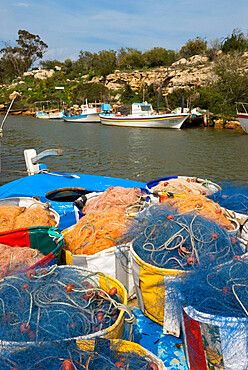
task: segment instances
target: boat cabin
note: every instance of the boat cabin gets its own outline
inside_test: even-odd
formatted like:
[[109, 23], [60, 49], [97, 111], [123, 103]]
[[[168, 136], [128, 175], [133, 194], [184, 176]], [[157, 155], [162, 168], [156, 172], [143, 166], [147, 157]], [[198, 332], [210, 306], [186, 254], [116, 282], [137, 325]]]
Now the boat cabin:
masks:
[[152, 106], [150, 103], [145, 102], [143, 103], [133, 103], [132, 106], [132, 115], [144, 115], [148, 116], [154, 113]]

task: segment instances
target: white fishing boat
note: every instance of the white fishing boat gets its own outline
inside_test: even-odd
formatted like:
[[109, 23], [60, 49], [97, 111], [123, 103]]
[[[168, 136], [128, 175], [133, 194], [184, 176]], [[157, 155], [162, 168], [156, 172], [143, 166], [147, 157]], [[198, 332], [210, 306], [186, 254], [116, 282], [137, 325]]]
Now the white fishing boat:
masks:
[[64, 115], [64, 111], [63, 110], [61, 111], [56, 110], [56, 111], [49, 112], [49, 119], [63, 119]]
[[68, 111], [64, 113], [64, 118], [63, 116], [64, 121], [69, 122], [100, 122], [99, 115], [101, 111], [101, 104], [93, 103], [89, 103], [89, 105], [86, 99], [86, 103], [81, 105], [80, 107], [76, 105], [75, 105]]
[[189, 115], [188, 113], [180, 113], [160, 114], [156, 114], [153, 109], [151, 104], [146, 102], [142, 103], [132, 103], [132, 113], [126, 116], [119, 113], [110, 113], [110, 105], [105, 103], [102, 107], [103, 112], [99, 115], [101, 123], [105, 125], [120, 126], [139, 127], [162, 128], [173, 128], [180, 129], [182, 125]]
[[35, 113], [36, 118], [43, 119], [49, 119], [49, 114], [46, 112], [40, 111]]
[[241, 126], [245, 133], [246, 132], [248, 135], [248, 103], [244, 103], [240, 102], [236, 104], [236, 106], [237, 116]]
[[34, 103], [35, 109], [35, 114], [36, 118], [43, 119], [62, 119], [64, 115], [64, 113], [63, 109], [60, 109], [59, 105], [57, 102], [49, 101], [38, 101]]
[[[201, 117], [206, 113], [206, 110], [202, 109], [198, 107], [191, 109], [187, 107], [184, 107], [184, 113], [188, 113], [192, 118]], [[181, 113], [182, 108], [180, 107], [178, 107], [171, 112], [173, 113], [177, 113], [177, 114]]]

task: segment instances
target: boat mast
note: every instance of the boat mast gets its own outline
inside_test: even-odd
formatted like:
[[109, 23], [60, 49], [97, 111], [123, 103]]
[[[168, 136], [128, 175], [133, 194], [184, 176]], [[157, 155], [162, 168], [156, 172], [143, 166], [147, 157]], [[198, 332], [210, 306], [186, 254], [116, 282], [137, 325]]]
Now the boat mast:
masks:
[[13, 104], [15, 99], [16, 99], [16, 97], [20, 95], [18, 92], [13, 92], [10, 96], [11, 101], [7, 111], [2, 121], [0, 128], [0, 173], [1, 171], [1, 143], [3, 135], [3, 127], [8, 115], [11, 108]]

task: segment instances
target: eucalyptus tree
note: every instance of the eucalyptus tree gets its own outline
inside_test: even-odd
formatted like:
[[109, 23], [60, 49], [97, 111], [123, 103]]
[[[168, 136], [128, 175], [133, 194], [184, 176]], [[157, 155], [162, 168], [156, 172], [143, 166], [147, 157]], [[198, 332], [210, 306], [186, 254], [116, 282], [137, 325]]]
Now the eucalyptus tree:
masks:
[[6, 77], [8, 79], [12, 79], [15, 77], [21, 76], [24, 72], [31, 68], [37, 59], [42, 59], [43, 56], [48, 47], [46, 43], [42, 41], [39, 35], [32, 34], [25, 30], [18, 30], [18, 38], [15, 46], [11, 46], [8, 42], [4, 42], [4, 47], [0, 51], [0, 55], [1, 57], [0, 62], [2, 66], [4, 66]]

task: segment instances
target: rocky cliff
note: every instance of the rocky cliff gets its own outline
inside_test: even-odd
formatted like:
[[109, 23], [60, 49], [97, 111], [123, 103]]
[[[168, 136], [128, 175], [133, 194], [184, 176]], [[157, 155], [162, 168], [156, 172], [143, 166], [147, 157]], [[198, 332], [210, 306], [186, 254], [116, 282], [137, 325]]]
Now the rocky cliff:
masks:
[[140, 71], [122, 72], [118, 70], [104, 78], [102, 77], [93, 77], [92, 82], [104, 83], [106, 87], [114, 91], [121, 89], [125, 84], [129, 84], [133, 90], [139, 90], [152, 84], [158, 89], [163, 82], [163, 93], [166, 94], [173, 92], [174, 89], [191, 87], [198, 85], [204, 86], [211, 81], [216, 81], [217, 77], [214, 71], [214, 62], [209, 61], [208, 57], [196, 55], [187, 60], [182, 59], [174, 63], [169, 67], [160, 67], [156, 69], [147, 71]]

